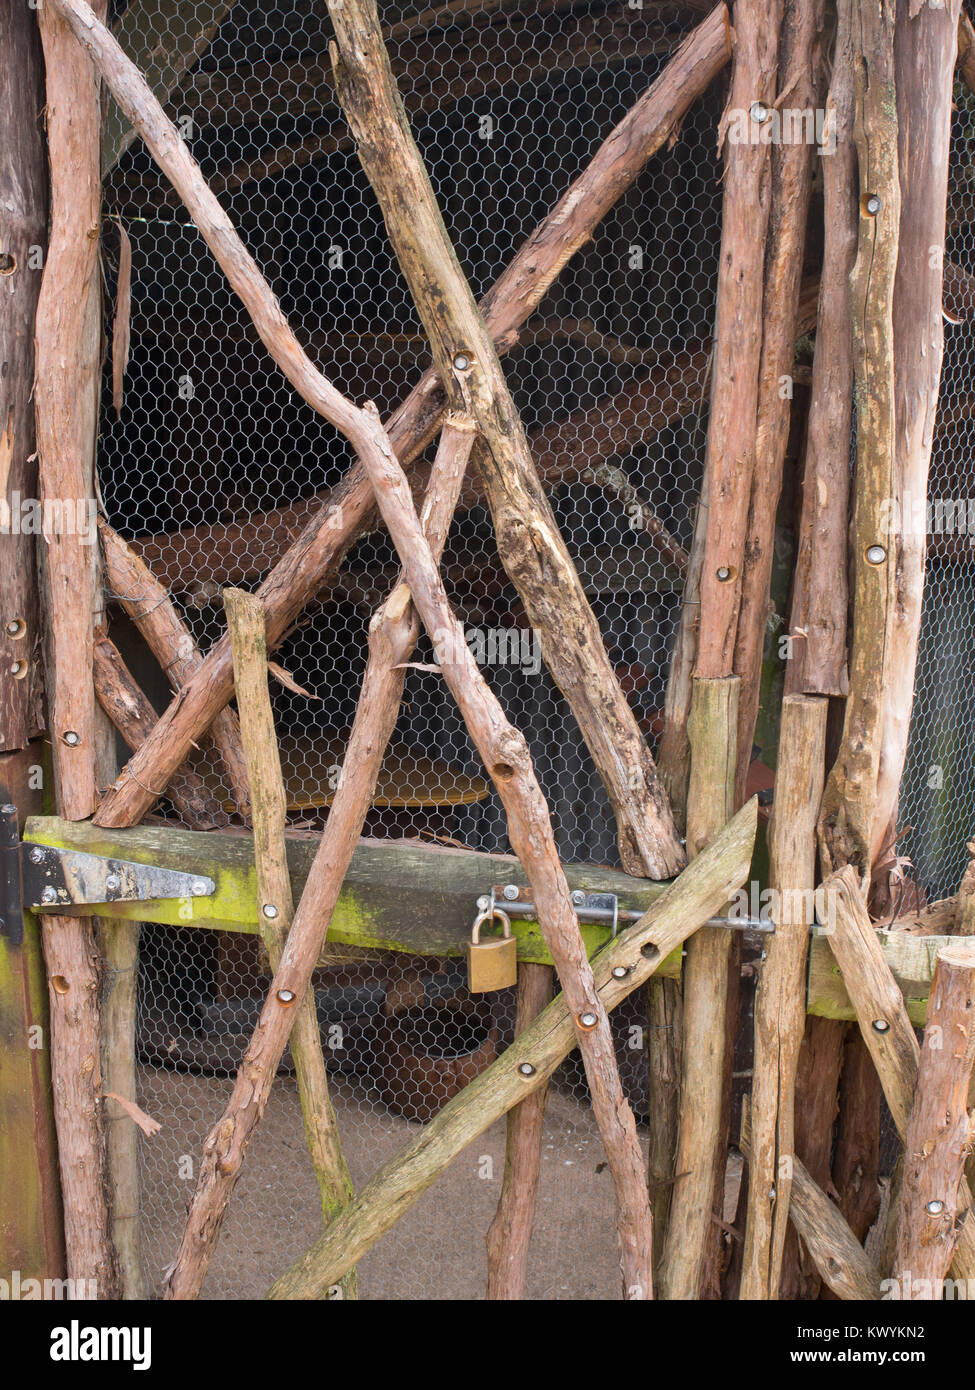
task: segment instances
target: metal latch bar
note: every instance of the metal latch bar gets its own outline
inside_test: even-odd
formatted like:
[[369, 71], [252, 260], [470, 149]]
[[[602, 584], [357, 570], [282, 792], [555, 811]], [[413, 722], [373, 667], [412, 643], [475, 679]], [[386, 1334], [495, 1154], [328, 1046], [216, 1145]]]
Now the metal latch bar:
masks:
[[[641, 919], [647, 910], [619, 908], [617, 895], [610, 893], [591, 893], [578, 889], [571, 892], [572, 902], [580, 923], [610, 925], [612, 936], [616, 935], [618, 924], [630, 924]], [[483, 895], [477, 899], [478, 910], [484, 911], [497, 902], [511, 918], [534, 920], [537, 916], [531, 889], [517, 885], [493, 885], [490, 895]], [[770, 918], [745, 916], [725, 917], [711, 917], [704, 925], [732, 930], [750, 930], [773, 935], [776, 926]]]

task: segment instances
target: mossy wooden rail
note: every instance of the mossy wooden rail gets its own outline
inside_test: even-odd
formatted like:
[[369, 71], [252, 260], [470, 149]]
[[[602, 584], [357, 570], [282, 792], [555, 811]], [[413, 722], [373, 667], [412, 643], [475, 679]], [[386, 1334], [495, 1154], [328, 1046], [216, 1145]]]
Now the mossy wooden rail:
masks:
[[[356, 848], [329, 931], [329, 943], [423, 955], [462, 957], [473, 918], [476, 898], [498, 883], [527, 884], [527, 877], [515, 857], [417, 843], [364, 841]], [[32, 817], [25, 822], [25, 841], [146, 863], [212, 877], [217, 891], [207, 897], [112, 904], [114, 918], [253, 934], [257, 933], [257, 881], [250, 835], [188, 831], [164, 825], [111, 829], [49, 817]], [[883, 930], [878, 932], [886, 959], [903, 993], [912, 1023], [923, 1025], [937, 950], [951, 941], [947, 936]], [[810, 951], [807, 1012], [828, 1018], [853, 1020], [856, 1016], [825, 935], [813, 934]], [[570, 865], [565, 868], [570, 888], [618, 894], [620, 908], [645, 911], [668, 886], [599, 866]], [[295, 897], [300, 895], [317, 846], [317, 835], [288, 835], [288, 858]], [[551, 965], [552, 961], [536, 921], [513, 920], [520, 961]], [[609, 929], [599, 924], [582, 924], [581, 931], [590, 956], [609, 939]], [[680, 955], [674, 952], [657, 972], [672, 979], [680, 976]]]

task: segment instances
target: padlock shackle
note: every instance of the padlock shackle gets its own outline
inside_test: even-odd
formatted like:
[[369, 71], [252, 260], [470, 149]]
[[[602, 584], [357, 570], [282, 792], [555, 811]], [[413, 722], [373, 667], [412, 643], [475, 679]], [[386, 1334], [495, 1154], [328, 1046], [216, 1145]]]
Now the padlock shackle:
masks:
[[473, 924], [471, 942], [474, 946], [480, 944], [479, 937], [481, 926], [487, 922], [492, 922], [496, 918], [500, 920], [503, 928], [502, 939], [508, 939], [512, 937], [511, 921], [507, 913], [496, 905], [478, 914]]

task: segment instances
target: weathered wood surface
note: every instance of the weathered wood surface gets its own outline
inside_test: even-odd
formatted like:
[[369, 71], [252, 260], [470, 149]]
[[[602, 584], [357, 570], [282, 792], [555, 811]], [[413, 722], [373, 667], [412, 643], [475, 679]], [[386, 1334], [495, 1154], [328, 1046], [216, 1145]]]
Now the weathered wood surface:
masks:
[[11, 508], [11, 516], [3, 515], [5, 533], [0, 536], [0, 752], [22, 749], [40, 728], [42, 689], [35, 536], [22, 533], [13, 518], [20, 500], [37, 498], [34, 413], [31, 397], [34, 380], [34, 320], [41, 280], [40, 261], [46, 249], [48, 174], [41, 113], [44, 102], [43, 63], [36, 12], [21, 3], [0, 10], [0, 49], [9, 72], [18, 75], [0, 86], [0, 139], [5, 155], [0, 172], [0, 379], [0, 500]]
[[[44, 595], [45, 639], [45, 687], [59, 810], [71, 820], [89, 816], [96, 805], [96, 706], [92, 678], [93, 621], [97, 606], [97, 550], [90, 533], [94, 512], [94, 460], [101, 361], [101, 291], [99, 268], [101, 197], [99, 162], [101, 105], [99, 78], [55, 8], [46, 5], [38, 11], [46, 67], [46, 120], [51, 181], [51, 229], [36, 315], [34, 400], [38, 462], [38, 499], [52, 511], [39, 552]], [[95, 12], [104, 15], [108, 0], [99, 0]]]
[[926, 497], [940, 383], [944, 342], [943, 283], [948, 161], [958, 27], [962, 0], [916, 0], [908, 7], [899, 5], [894, 36], [895, 73], [898, 109], [898, 162], [901, 203], [892, 315], [895, 346], [894, 375], [894, 513], [899, 519], [884, 538], [897, 599], [890, 622], [890, 679], [885, 688], [875, 811], [871, 848], [873, 859], [896, 830], [898, 797], [906, 756], [913, 701], [925, 566], [926, 527], [913, 521], [914, 500]]
[[762, 336], [764, 267], [770, 191], [771, 146], [762, 140], [731, 142], [726, 123], [736, 114], [772, 109], [776, 94], [777, 54], [783, 0], [738, 0], [734, 12], [735, 44], [730, 91], [720, 133], [725, 142], [724, 194], [712, 370], [713, 376], [706, 463], [709, 494], [707, 542], [701, 580], [701, 608], [696, 674], [708, 678], [728, 677], [733, 671], [750, 498], [755, 459]]
[[[493, 1301], [521, 1301], [525, 1295], [541, 1162], [543, 1125], [547, 1088], [543, 1085], [507, 1112], [505, 1164], [499, 1203], [486, 1237], [488, 1261], [487, 1299]], [[522, 964], [518, 972], [515, 1032], [516, 1041], [531, 1025], [552, 999], [554, 971], [552, 967]]]
[[[135, 681], [118, 650], [105, 633], [100, 631], [95, 634], [93, 654], [93, 675], [96, 694], [101, 707], [132, 751], [142, 746], [157, 721], [158, 714]], [[226, 816], [215, 803], [201, 777], [190, 768], [184, 767], [175, 773], [165, 793], [187, 827], [198, 830], [207, 830], [226, 823]]]
[[[829, 894], [835, 921], [829, 940], [856, 1008], [859, 1028], [872, 1058], [898, 1133], [904, 1140], [917, 1088], [920, 1051], [903, 999], [887, 966], [865, 907], [854, 870], [849, 865], [826, 881], [824, 888]], [[975, 1220], [970, 1212], [972, 1197], [965, 1181], [958, 1186], [958, 1211], [970, 1213], [959, 1226], [952, 1270], [958, 1278], [975, 1278]]]
[[543, 489], [489, 331], [454, 253], [392, 76], [378, 22], [365, 0], [345, 0], [331, 10], [338, 48], [335, 65], [337, 93], [356, 140], [357, 153], [380, 204], [389, 236], [431, 346], [433, 358], [453, 408], [466, 410], [482, 432], [477, 467], [491, 511], [500, 558], [540, 639], [543, 659], [571, 709], [616, 814], [620, 859], [626, 871], [661, 878], [671, 876], [685, 862], [670, 808], [642, 734], [605, 649], [600, 630]]
[[103, 1116], [99, 995], [101, 981], [93, 921], [41, 916], [40, 923], [49, 986], [50, 1048], [52, 1084], [63, 1204], [67, 1275], [74, 1280], [96, 1281], [98, 1299], [111, 1299], [117, 1295], [118, 1276], [107, 1201], [106, 1155]]
[[[886, 968], [891, 972], [906, 1006], [911, 1022], [917, 1026], [923, 1025], [938, 950], [952, 939], [947, 935], [916, 936], [909, 932], [875, 929], [871, 926], [877, 939]], [[807, 996], [808, 1012], [827, 1019], [855, 1020], [857, 1015], [840, 968], [829, 944], [833, 937], [816, 932], [811, 943]]]
[[[738, 710], [736, 804], [743, 802], [759, 710], [762, 670], [770, 607], [776, 521], [792, 417], [794, 363], [800, 291], [814, 159], [818, 160], [812, 142], [794, 139], [773, 145], [766, 248], [753, 472], [747, 514], [747, 543], [744, 547], [733, 668], [742, 681]], [[788, 107], [809, 113], [819, 109], [822, 60], [819, 37], [823, 26], [824, 0], [783, 0], [778, 57], [778, 87]]]
[[[272, 967], [276, 972], [293, 921], [294, 909], [285, 835], [287, 807], [268, 684], [264, 608], [259, 597], [229, 588], [223, 595], [233, 653], [235, 687], [251, 793], [259, 930]], [[290, 1039], [304, 1124], [305, 1137], [319, 1189], [325, 1227], [347, 1204], [354, 1190], [341, 1147], [336, 1118], [330, 1096], [313, 990], [294, 1004], [295, 1017]], [[224, 1173], [221, 1199], [225, 1207], [233, 1191], [235, 1171]], [[342, 1296], [356, 1298], [357, 1282], [354, 1270], [343, 1279]], [[213, 1221], [211, 1245], [215, 1244], [219, 1221]]]
[[[180, 691], [204, 663], [190, 632], [165, 588], [115, 530], [100, 519], [99, 532], [105, 563], [106, 577], [111, 591], [142, 635], [174, 690]], [[223, 709], [215, 717], [208, 736], [219, 756], [240, 813], [246, 819], [249, 814], [249, 794], [246, 763], [237, 715], [230, 709]], [[149, 729], [143, 744], [152, 736]], [[160, 785], [160, 795], [166, 789]]]
[[[683, 979], [679, 1128], [674, 1170], [676, 1175], [659, 1278], [662, 1297], [672, 1301], [698, 1299], [711, 1246], [718, 1238], [720, 1228], [712, 1221], [712, 1204], [719, 1173], [723, 1175], [727, 1152], [727, 1136], [723, 1128], [726, 1062], [729, 969], [735, 956], [730, 932], [705, 926], [688, 944]], [[687, 816], [687, 848], [690, 857], [698, 855], [730, 819], [734, 809], [735, 744], [739, 679], [707, 680], [696, 676], [689, 726], [691, 761]]]
[[[572, 1015], [561, 994], [523, 1035], [376, 1173], [340, 1220], [271, 1288], [270, 1298], [318, 1298], [390, 1228], [434, 1182], [463, 1148], [535, 1089], [543, 1086], [577, 1041]], [[749, 871], [757, 822], [757, 804], [752, 800], [675, 881], [641, 920], [623, 931], [593, 962], [600, 998], [609, 1011], [648, 980], [658, 966], [741, 886]], [[628, 974], [617, 980], [612, 971], [623, 968]], [[526, 1063], [534, 1069], [528, 1076], [519, 1069]]]
[[[198, 1297], [226, 1204], [256, 1125], [260, 1119], [291, 1030], [292, 1014], [281, 1006], [283, 997], [299, 1003], [306, 996], [374, 790], [385, 749], [394, 728], [403, 691], [404, 665], [412, 652], [419, 626], [406, 584], [401, 582], [376, 614], [370, 628], [370, 652], [350, 740], [336, 794], [292, 928], [274, 970], [274, 978], [223, 1116], [206, 1141], [203, 1165], [168, 1287], [168, 1297]], [[445, 421], [424, 504], [424, 524], [439, 560], [473, 442], [473, 432], [467, 418]], [[425, 540], [418, 521], [419, 543]], [[390, 451], [383, 436], [379, 446]]]
[[897, 598], [886, 525], [895, 488], [895, 373], [892, 307], [897, 263], [900, 204], [894, 50], [894, 0], [854, 0], [853, 43], [859, 57], [855, 64], [855, 139], [859, 161], [860, 205], [858, 250], [851, 281], [854, 369], [858, 404], [857, 451], [854, 514], [851, 539], [854, 594], [849, 688], [840, 749], [827, 779], [818, 832], [825, 871], [853, 862], [864, 877], [871, 869], [885, 695], [891, 679], [891, 632]]
[[[840, 1299], [848, 1301], [868, 1301], [880, 1299], [881, 1290], [880, 1275], [835, 1204], [831, 1201], [800, 1160], [793, 1155], [790, 1166], [790, 1189], [789, 1218], [803, 1241], [820, 1277]], [[741, 1145], [748, 1162], [752, 1163], [750, 1120], [746, 1111], [742, 1126]], [[741, 1298], [760, 1298], [760, 1292], [742, 1285]]]
[[826, 120], [834, 149], [821, 160], [824, 206], [824, 243], [804, 465], [802, 501], [790, 626], [792, 649], [786, 669], [786, 692], [843, 696], [848, 688], [847, 655], [848, 590], [847, 537], [850, 484], [850, 448], [853, 402], [852, 318], [849, 284], [856, 256], [859, 223], [857, 157], [853, 139], [854, 101], [853, 0], [837, 0], [831, 78], [826, 103]]
[[[356, 846], [329, 932], [329, 942], [405, 951], [420, 954], [462, 956], [475, 912], [476, 898], [498, 883], [528, 887], [528, 876], [516, 857], [468, 851], [424, 843], [361, 840]], [[252, 836], [245, 834], [202, 833], [166, 826], [145, 826], [116, 830], [49, 817], [30, 817], [24, 834], [28, 840], [206, 875], [216, 880], [216, 893], [204, 899], [113, 904], [113, 915], [171, 925], [253, 933], [257, 930], [257, 890]], [[644, 912], [660, 895], [664, 886], [593, 865], [569, 865], [564, 869], [571, 889], [617, 893], [621, 908]], [[287, 845], [293, 896], [299, 901], [316, 853], [320, 836], [302, 832], [288, 832]], [[519, 941], [519, 959], [550, 965], [551, 959], [536, 922], [513, 919], [512, 928]], [[608, 927], [585, 924], [581, 929], [590, 954], [610, 937]], [[674, 974], [674, 961], [666, 967]]]
[[95, 941], [100, 958], [101, 988], [101, 1066], [106, 1167], [110, 1192], [109, 1213], [111, 1236], [118, 1266], [118, 1294], [124, 1300], [143, 1300], [146, 1296], [142, 1259], [140, 1185], [139, 1130], [130, 1114], [108, 1093], [136, 1103], [138, 1091], [137, 1059], [137, 992], [139, 949], [139, 924], [101, 915], [94, 920]]
[[648, 1062], [648, 1184], [654, 1223], [654, 1262], [658, 1270], [662, 1261], [673, 1190], [679, 1130], [681, 1051], [683, 1012], [680, 979], [666, 978], [661, 968], [649, 981], [647, 992]]
[[[510, 293], [494, 301], [488, 312], [488, 327], [502, 337], [499, 348], [512, 345], [513, 332], [505, 340], [498, 325], [511, 313], [519, 325], [527, 319], [571, 257], [589, 240], [606, 208], [600, 190], [609, 169], [618, 196], [630, 185], [652, 153], [664, 143], [687, 108], [728, 60], [730, 40], [726, 6], [720, 5], [687, 40], [639, 104], [639, 116], [618, 126], [509, 267]], [[268, 611], [268, 644], [274, 647], [308, 600], [325, 584], [356, 537], [376, 522], [372, 491], [361, 467], [354, 466], [260, 586]], [[128, 784], [124, 778], [102, 801], [98, 817], [104, 824], [125, 825], [137, 822], [152, 803], [137, 783], [153, 786], [147, 779], [150, 766], [165, 780], [185, 759], [193, 740], [203, 733], [232, 696], [232, 666], [228, 641], [223, 638], [207, 656], [203, 667], [164, 714], [150, 744], [133, 759]], [[388, 422], [390, 438], [398, 457], [404, 464], [415, 458], [434, 437], [447, 402], [437, 375], [430, 372]], [[537, 244], [548, 248], [537, 272], [529, 248]], [[129, 106], [126, 114], [138, 124], [137, 108]]]
[[748, 1203], [740, 1297], [744, 1299], [777, 1299], [787, 1227], [795, 1146], [794, 1137], [795, 1085], [806, 1014], [805, 978], [816, 863], [815, 826], [825, 773], [826, 700], [786, 695], [782, 704], [775, 800], [769, 831], [769, 885], [776, 897], [772, 913], [777, 929], [767, 942], [754, 1007], [754, 1056], [750, 1112], [751, 1132]]
[[939, 950], [917, 1080], [917, 1087], [906, 1128], [903, 1174], [897, 1215], [892, 1274], [906, 1289], [910, 1280], [911, 1298], [940, 1300], [942, 1283], [951, 1262], [958, 1237], [959, 1191], [973, 1135], [968, 1108], [969, 1088], [975, 1056], [975, 944], [960, 942]]

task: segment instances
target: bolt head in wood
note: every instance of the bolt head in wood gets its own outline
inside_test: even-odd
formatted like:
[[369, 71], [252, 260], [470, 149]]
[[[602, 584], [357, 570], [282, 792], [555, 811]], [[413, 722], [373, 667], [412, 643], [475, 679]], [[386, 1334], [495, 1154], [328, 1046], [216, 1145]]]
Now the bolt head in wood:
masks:
[[517, 886], [513, 884], [507, 884], [503, 890], [503, 897], [509, 901], [514, 901], [518, 899], [519, 890]]
[[579, 1015], [577, 1020], [578, 1024], [583, 1030], [590, 1031], [596, 1027], [598, 1023], [598, 1017], [594, 1012], [587, 1011]]
[[471, 359], [466, 353], [456, 353], [453, 359], [453, 365], [456, 370], [462, 372], [467, 371], [471, 365]]
[[620, 965], [612, 968], [612, 976], [616, 979], [624, 979], [629, 973], [629, 969], [624, 966]]
[[79, 745], [81, 741], [80, 736], [76, 731], [68, 730], [63, 735], [63, 742], [70, 747], [75, 747]]
[[282, 989], [277, 992], [276, 998], [283, 1005], [288, 1006], [294, 1003], [296, 997], [293, 991], [286, 989]]
[[887, 559], [887, 550], [881, 545], [875, 544], [868, 547], [865, 553], [865, 557], [870, 565], [880, 565]]
[[769, 107], [760, 101], [754, 101], [750, 108], [750, 115], [752, 120], [759, 124], [763, 123], [768, 120], [771, 114]]
[[890, 1030], [890, 1023], [883, 1019], [875, 1019], [872, 1024], [873, 1029], [877, 1032], [883, 1034]]
[[870, 216], [876, 216], [880, 211], [883, 205], [880, 195], [876, 194], [869, 194], [865, 196], [863, 207], [866, 213]]
[[519, 1074], [523, 1077], [527, 1078], [535, 1075], [536, 1069], [530, 1062], [523, 1062], [519, 1064], [517, 1069]]
[[929, 1215], [936, 1216], [941, 1215], [944, 1210], [944, 1202], [938, 1199], [934, 1199], [926, 1204], [926, 1210]]
[[262, 913], [266, 919], [273, 920], [277, 918], [279, 914], [278, 909], [273, 903], [265, 903], [262, 907]]
[[733, 576], [733, 571], [730, 567], [722, 566], [716, 570], [716, 577], [720, 583], [729, 582]]

